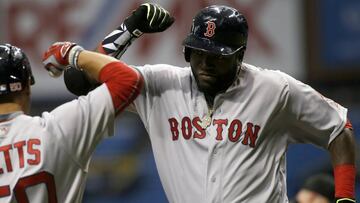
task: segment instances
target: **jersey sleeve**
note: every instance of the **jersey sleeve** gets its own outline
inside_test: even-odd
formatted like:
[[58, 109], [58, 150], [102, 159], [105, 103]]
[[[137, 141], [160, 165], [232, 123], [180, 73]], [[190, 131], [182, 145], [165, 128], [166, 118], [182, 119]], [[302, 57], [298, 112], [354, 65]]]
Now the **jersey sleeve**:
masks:
[[102, 85], [90, 92], [87, 96], [82, 96], [70, 102], [64, 104], [58, 107], [49, 113], [42, 116], [45, 117], [47, 127], [50, 132], [54, 132], [58, 139], [59, 143], [65, 145], [64, 147], [69, 151], [70, 155], [74, 157], [82, 167], [86, 167], [93, 151], [102, 138], [113, 135], [115, 114], [111, 96], [107, 87], [106, 84], [102, 84]]
[[288, 121], [291, 126], [287, 126], [293, 131], [290, 134], [290, 140], [297, 142], [311, 143], [324, 148], [327, 148], [330, 143], [340, 134], [346, 124], [347, 116], [347, 109], [330, 99], [325, 97], [311, 87], [291, 77], [286, 75], [286, 79], [288, 83], [287, 99], [285, 108]]
[[148, 123], [154, 106], [162, 93], [169, 90], [174, 89], [182, 85], [178, 75], [175, 70], [180, 68], [165, 64], [157, 64], [153, 65], [137, 66], [133, 68], [137, 69], [141, 73], [144, 79], [144, 85], [142, 90], [139, 96], [135, 99], [134, 104], [137, 112], [141, 118], [144, 124], [145, 128], [148, 128]]

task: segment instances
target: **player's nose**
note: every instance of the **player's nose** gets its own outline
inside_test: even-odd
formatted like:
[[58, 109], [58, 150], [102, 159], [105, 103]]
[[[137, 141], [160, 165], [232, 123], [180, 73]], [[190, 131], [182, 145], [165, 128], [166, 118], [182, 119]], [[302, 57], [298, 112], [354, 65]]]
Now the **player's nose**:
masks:
[[210, 56], [208, 55], [204, 55], [202, 59], [202, 61], [201, 66], [203, 70], [210, 70], [214, 69], [215, 65], [214, 63], [214, 59]]

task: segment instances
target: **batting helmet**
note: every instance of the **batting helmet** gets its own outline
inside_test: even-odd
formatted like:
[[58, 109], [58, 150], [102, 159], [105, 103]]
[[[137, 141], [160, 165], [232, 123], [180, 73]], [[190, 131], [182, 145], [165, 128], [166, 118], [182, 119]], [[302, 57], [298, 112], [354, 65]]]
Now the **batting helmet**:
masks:
[[201, 10], [193, 19], [192, 27], [190, 32], [183, 42], [185, 59], [188, 63], [190, 60], [190, 48], [221, 55], [231, 55], [243, 48], [246, 48], [248, 32], [248, 25], [244, 16], [235, 9], [227, 6], [217, 5], [212, 5]]
[[27, 57], [23, 51], [19, 48], [8, 44], [2, 44], [0, 47], [0, 95], [8, 94], [9, 93], [23, 90], [29, 83], [29, 81], [32, 86], [35, 82], [32, 74], [30, 65]]

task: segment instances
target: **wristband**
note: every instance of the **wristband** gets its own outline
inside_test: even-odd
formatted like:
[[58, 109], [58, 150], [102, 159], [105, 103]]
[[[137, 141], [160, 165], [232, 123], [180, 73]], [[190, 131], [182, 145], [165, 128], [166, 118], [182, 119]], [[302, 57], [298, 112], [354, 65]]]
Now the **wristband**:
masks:
[[141, 35], [142, 34], [136, 33], [140, 35], [137, 35], [137, 36], [129, 32], [127, 28], [123, 22], [123, 24], [106, 36], [100, 45], [102, 49], [102, 52], [107, 55], [112, 56], [119, 59], [126, 50], [135, 39]]
[[355, 170], [355, 166], [351, 164], [342, 165], [339, 165], [335, 166], [334, 170], [335, 190], [335, 197], [338, 198], [354, 198], [355, 196], [355, 175], [356, 171]]
[[77, 68], [75, 69], [79, 69], [78, 64], [78, 58], [80, 53], [84, 50], [81, 46], [77, 45], [73, 47], [72, 47], [69, 53], [68, 60], [70, 61], [68, 61], [70, 65], [71, 66]]

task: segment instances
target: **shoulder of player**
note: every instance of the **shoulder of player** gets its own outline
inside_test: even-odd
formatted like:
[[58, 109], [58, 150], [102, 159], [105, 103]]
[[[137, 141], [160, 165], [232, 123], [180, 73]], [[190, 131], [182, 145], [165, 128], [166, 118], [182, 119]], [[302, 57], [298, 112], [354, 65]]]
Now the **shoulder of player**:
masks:
[[188, 67], [181, 67], [168, 64], [147, 64], [140, 66], [135, 65], [131, 66], [133, 67], [140, 70], [146, 69], [150, 69], [156, 71], [180, 71], [180, 72], [188, 69]]
[[250, 77], [258, 83], [265, 84], [263, 85], [278, 86], [282, 87], [284, 86], [288, 86], [288, 77], [292, 77], [287, 74], [279, 70], [276, 70], [266, 69], [252, 65], [243, 62], [242, 69], [247, 77]]
[[42, 116], [32, 116], [25, 114], [22, 113], [11, 119], [2, 123], [3, 124], [7, 125], [7, 123], [11, 123], [13, 124], [22, 126], [21, 128], [25, 129], [36, 128], [42, 128], [45, 126], [44, 121], [44, 117]]
[[181, 67], [168, 64], [145, 64], [147, 65], [139, 66], [131, 66], [136, 69], [141, 73], [147, 75], [151, 74], [155, 74], [157, 77], [166, 76], [181, 76], [188, 75], [191, 73], [191, 69], [188, 67]]
[[26, 124], [31, 124], [31, 122], [39, 122], [40, 119], [41, 121], [41, 117], [37, 116], [32, 116], [25, 114], [21, 113], [23, 114], [20, 114], [14, 118], [14, 121], [18, 121], [23, 123]]

